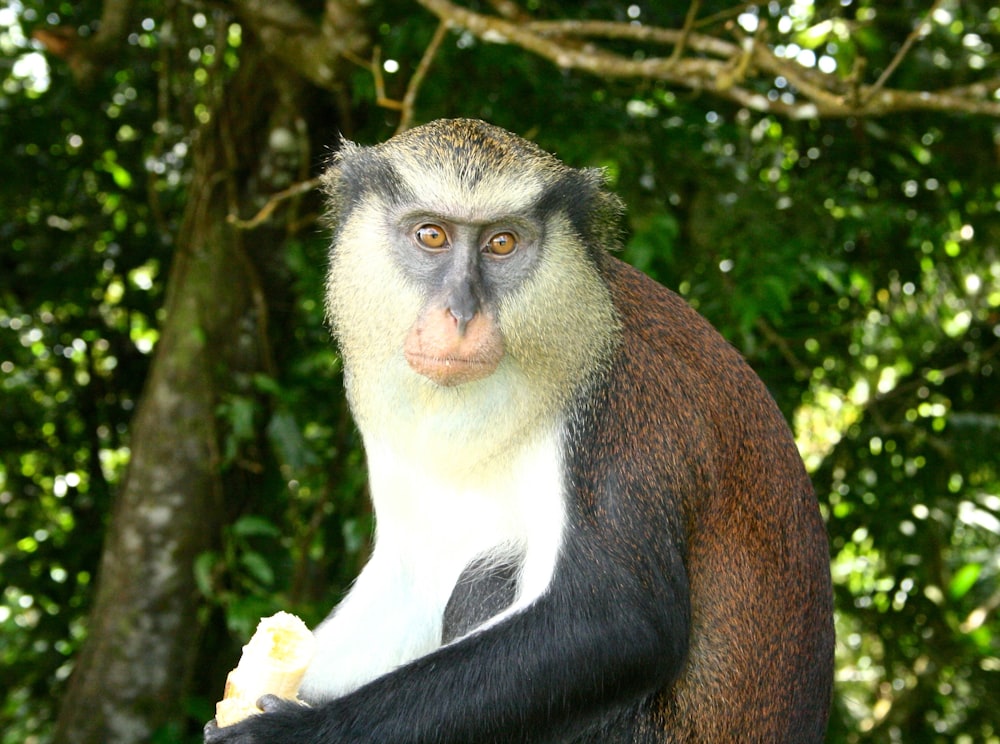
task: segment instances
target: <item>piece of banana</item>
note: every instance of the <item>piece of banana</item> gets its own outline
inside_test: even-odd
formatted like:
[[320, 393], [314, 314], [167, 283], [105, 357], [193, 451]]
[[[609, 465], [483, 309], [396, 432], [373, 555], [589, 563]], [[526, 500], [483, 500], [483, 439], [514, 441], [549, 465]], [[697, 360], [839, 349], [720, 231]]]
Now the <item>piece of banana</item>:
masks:
[[272, 616], [261, 620], [253, 636], [245, 646], [239, 664], [228, 674], [223, 699], [216, 704], [216, 722], [219, 727], [229, 726], [253, 714], [261, 713], [256, 704], [261, 695], [270, 694], [292, 700], [296, 699], [300, 682], [315, 652], [315, 638], [300, 618], [287, 612], [279, 612]]

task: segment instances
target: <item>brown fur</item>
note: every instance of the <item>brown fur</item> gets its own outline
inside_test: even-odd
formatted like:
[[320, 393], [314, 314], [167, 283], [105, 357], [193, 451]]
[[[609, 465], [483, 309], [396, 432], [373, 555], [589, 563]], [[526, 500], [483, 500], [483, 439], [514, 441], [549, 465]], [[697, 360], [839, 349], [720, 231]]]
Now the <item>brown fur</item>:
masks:
[[[733, 348], [679, 297], [617, 260], [609, 257], [603, 269], [624, 328], [620, 352], [605, 383], [608, 407], [600, 421], [629, 421], [629, 427], [601, 430], [596, 435], [609, 451], [586, 459], [596, 471], [615, 461], [623, 479], [660, 481], [662, 492], [635, 490], [630, 496], [649, 501], [638, 510], [655, 518], [636, 529], [644, 545], [656, 544], [664, 531], [683, 536], [683, 556], [690, 589], [691, 613], [690, 647], [686, 664], [675, 684], [655, 695], [650, 718], [641, 726], [650, 742], [811, 742], [823, 739], [831, 695], [833, 652], [832, 597], [826, 536], [812, 489], [787, 426], [765, 387]], [[590, 504], [593, 518], [600, 521], [613, 506], [594, 493]], [[633, 472], [640, 463], [647, 473]]]

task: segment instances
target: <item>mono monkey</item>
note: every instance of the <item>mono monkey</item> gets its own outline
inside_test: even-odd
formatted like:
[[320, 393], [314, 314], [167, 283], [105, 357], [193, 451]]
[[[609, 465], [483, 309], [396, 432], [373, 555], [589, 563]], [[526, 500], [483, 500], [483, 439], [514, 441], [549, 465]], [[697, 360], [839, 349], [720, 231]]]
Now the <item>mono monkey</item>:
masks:
[[621, 205], [598, 170], [574, 169], [521, 138], [477, 120], [442, 120], [415, 128], [372, 148], [345, 143], [324, 179], [333, 227], [327, 295], [328, 316], [343, 356], [346, 393], [365, 446], [377, 527], [372, 555], [350, 592], [315, 631], [319, 650], [301, 689], [308, 707], [265, 696], [263, 712], [231, 727], [206, 726], [206, 742], [227, 744], [561, 742], [818, 742], [823, 739], [831, 696], [833, 653], [832, 597], [827, 542], [818, 506], [786, 422], [761, 382], [734, 349], [679, 297], [609, 254], [618, 244]]

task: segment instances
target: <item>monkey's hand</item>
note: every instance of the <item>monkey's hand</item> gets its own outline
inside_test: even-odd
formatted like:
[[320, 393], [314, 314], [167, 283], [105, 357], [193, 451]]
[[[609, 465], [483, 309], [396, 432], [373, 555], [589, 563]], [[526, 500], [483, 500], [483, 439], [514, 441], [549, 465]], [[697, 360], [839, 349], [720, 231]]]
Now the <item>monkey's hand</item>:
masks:
[[317, 724], [314, 720], [317, 710], [305, 705], [273, 695], [266, 695], [257, 700], [257, 705], [264, 713], [251, 716], [237, 723], [220, 728], [214, 719], [204, 727], [204, 744], [271, 744], [275, 742], [296, 741], [308, 741], [310, 736], [315, 735]]

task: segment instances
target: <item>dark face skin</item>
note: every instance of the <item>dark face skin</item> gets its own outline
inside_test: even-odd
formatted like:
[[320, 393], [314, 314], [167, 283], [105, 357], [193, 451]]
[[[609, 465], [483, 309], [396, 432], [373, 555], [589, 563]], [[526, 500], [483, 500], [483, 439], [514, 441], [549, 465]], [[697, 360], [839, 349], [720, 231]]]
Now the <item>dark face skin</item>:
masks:
[[396, 223], [396, 259], [403, 273], [426, 290], [427, 304], [410, 331], [404, 347], [406, 359], [413, 370], [442, 386], [453, 386], [483, 378], [493, 373], [505, 353], [503, 339], [497, 323], [497, 301], [523, 282], [537, 262], [541, 231], [535, 222], [523, 217], [513, 216], [481, 223], [471, 223], [419, 212], [407, 214]]

